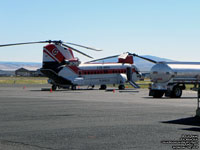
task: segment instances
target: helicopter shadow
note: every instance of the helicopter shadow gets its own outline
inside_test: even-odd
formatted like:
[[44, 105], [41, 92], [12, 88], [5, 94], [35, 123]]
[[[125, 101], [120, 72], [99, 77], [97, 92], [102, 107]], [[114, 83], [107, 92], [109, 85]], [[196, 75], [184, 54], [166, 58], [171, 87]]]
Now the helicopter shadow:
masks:
[[83, 93], [79, 91], [66, 90], [62, 90], [50, 91], [50, 89], [48, 90], [30, 90], [28, 91], [35, 92], [56, 92], [56, 93], [60, 92], [73, 93]]
[[200, 132], [200, 117], [196, 116], [195, 117], [191, 117], [178, 119], [174, 120], [166, 121], [162, 121], [161, 123], [168, 124], [172, 124], [183, 125], [192, 126], [196, 126], [198, 127], [183, 128], [180, 129], [182, 130], [191, 131]]
[[139, 91], [135, 90], [119, 90], [120, 93], [139, 93]]
[[133, 93], [131, 92], [135, 93], [139, 93], [139, 91], [134, 89], [126, 89], [122, 90], [113, 88], [108, 88], [110, 89], [106, 89], [105, 92], [109, 92], [118, 91], [120, 93]]

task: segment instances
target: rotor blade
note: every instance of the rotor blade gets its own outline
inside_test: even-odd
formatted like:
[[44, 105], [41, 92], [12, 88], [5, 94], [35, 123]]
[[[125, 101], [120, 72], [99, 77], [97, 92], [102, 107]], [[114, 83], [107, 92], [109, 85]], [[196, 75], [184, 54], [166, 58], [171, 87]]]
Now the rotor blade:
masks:
[[49, 41], [40, 41], [36, 42], [32, 42], [18, 43], [8, 44], [0, 45], [0, 47], [12, 46], [19, 45], [31, 44], [42, 43], [47, 43]]
[[92, 50], [97, 51], [103, 51], [100, 49], [98, 49], [90, 47], [77, 44], [73, 43], [66, 42], [64, 43], [68, 44], [80, 47]]
[[139, 58], [143, 59], [156, 64], [157, 62], [157, 61], [144, 57], [138, 55], [133, 53], [134, 54], [129, 54]]
[[62, 43], [62, 45], [66, 47], [71, 49], [72, 50], [73, 50], [85, 56], [93, 59], [94, 58], [78, 50], [67, 45]]
[[98, 59], [96, 59], [91, 61], [85, 62], [87, 63], [94, 62], [98, 61], [112, 58], [117, 57], [120, 55], [115, 55], [113, 56], [106, 57]]

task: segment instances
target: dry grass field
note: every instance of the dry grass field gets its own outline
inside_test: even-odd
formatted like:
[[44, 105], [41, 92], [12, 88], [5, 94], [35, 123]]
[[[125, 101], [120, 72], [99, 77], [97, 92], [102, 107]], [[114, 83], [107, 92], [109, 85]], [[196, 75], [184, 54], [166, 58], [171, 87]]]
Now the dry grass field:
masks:
[[0, 84], [45, 84], [47, 83], [47, 79], [49, 78], [43, 77], [0, 77]]
[[[0, 84], [47, 84], [48, 77], [47, 79], [47, 77], [0, 77]], [[142, 88], [149, 88], [149, 84], [151, 84], [151, 83], [150, 79], [146, 79], [143, 81], [137, 81], [136, 83]], [[186, 89], [189, 90], [194, 86], [192, 85], [186, 85]], [[125, 87], [128, 88], [133, 88], [130, 84], [126, 84]]]

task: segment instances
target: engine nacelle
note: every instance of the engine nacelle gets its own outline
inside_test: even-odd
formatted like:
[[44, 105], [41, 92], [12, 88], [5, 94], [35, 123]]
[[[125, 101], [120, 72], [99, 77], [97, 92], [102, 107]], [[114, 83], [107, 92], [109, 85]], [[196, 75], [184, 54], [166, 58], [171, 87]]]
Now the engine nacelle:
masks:
[[126, 63], [133, 64], [133, 56], [131, 55], [129, 55], [125, 58], [120, 58], [119, 56], [118, 61], [118, 63]]
[[65, 60], [65, 64], [69, 66], [79, 66], [81, 62], [80, 63], [79, 59], [68, 59], [70, 60]]

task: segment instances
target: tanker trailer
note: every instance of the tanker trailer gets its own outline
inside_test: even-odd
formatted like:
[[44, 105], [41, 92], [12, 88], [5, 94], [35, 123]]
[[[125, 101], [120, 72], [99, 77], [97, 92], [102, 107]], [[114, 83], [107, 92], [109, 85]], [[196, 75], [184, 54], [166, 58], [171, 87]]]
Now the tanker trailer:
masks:
[[182, 90], [184, 90], [186, 84], [193, 84], [194, 86], [195, 87], [200, 84], [200, 62], [158, 62], [151, 68], [150, 73], [150, 78], [152, 82], [152, 83], [149, 88], [149, 96], [153, 96], [155, 98], [160, 98], [165, 94], [166, 97], [176, 98], [180, 98], [182, 94]]

